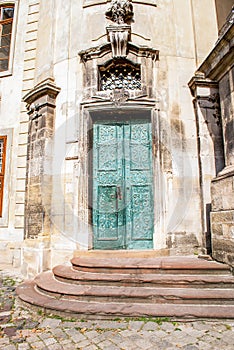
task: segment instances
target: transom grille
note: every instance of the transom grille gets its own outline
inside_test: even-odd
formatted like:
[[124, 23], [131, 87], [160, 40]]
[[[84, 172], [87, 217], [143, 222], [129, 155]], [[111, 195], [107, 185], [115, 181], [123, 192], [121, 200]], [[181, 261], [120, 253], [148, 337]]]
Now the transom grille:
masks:
[[100, 91], [119, 89], [137, 90], [141, 89], [141, 75], [140, 66], [138, 66], [134, 67], [129, 65], [121, 66], [123, 65], [116, 65], [118, 66], [113, 66], [106, 69], [100, 69]]

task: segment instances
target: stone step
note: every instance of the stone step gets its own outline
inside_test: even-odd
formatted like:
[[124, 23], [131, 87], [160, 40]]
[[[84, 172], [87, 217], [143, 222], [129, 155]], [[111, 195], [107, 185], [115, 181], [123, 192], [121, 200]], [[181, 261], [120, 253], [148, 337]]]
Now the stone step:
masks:
[[154, 258], [117, 256], [113, 253], [113, 257], [94, 256], [90, 257], [84, 255], [73, 258], [71, 266], [61, 265], [54, 268], [52, 272], [45, 272], [37, 276], [33, 281], [25, 283], [16, 290], [20, 299], [34, 305], [58, 312], [67, 312], [81, 316], [90, 317], [127, 317], [152, 316], [159, 317], [163, 316], [176, 317], [234, 318], [234, 279], [228, 266], [212, 261], [201, 260], [194, 257], [158, 257]]
[[122, 258], [150, 258], [165, 257], [169, 257], [170, 253], [170, 250], [166, 248], [162, 249], [156, 250], [114, 250], [116, 251], [110, 250], [95, 250], [81, 251], [79, 250], [74, 252], [74, 257], [80, 257], [99, 258], [97, 259], [104, 258], [111, 258], [115, 257]]
[[60, 298], [64, 299], [86, 301], [113, 302], [150, 303], [168, 303], [217, 304], [227, 304], [234, 305], [234, 289], [213, 289], [209, 288], [205, 289], [183, 288], [164, 288], [148, 287], [118, 286], [104, 286], [106, 287], [95, 285], [75, 285], [61, 282], [55, 279], [52, 272], [45, 272], [36, 277], [35, 284], [39, 291], [48, 295], [52, 296], [57, 299]]
[[92, 318], [93, 317], [138, 317], [142, 316], [155, 317], [175, 317], [192, 318], [196, 317], [203, 318], [234, 318], [234, 305], [226, 305], [182, 304], [163, 304], [120, 302], [102, 302], [84, 301], [65, 299], [61, 298], [57, 299], [39, 292], [36, 289], [36, 281], [29, 281], [18, 287], [17, 292], [21, 300], [40, 307], [51, 312], [52, 311], [74, 314], [80, 317]]
[[188, 288], [186, 287], [201, 288], [234, 288], [234, 277], [230, 273], [226, 275], [198, 274], [193, 275], [188, 273], [188, 275], [179, 273], [173, 274], [145, 274], [139, 273], [135, 274], [123, 273], [94, 273], [79, 271], [70, 266], [58, 265], [52, 270], [56, 279], [66, 283], [81, 284], [113, 285], [136, 286], [143, 287], [147, 286], [168, 287], [172, 286], [175, 287], [181, 287]]
[[209, 261], [202, 259], [197, 259], [193, 257], [168, 257], [146, 258], [139, 258], [113, 257], [103, 258], [80, 256], [82, 257], [76, 257], [71, 260], [73, 267], [73, 269], [85, 272], [98, 273], [106, 273], [121, 274], [125, 273], [130, 274], [168, 274], [178, 274], [176, 273], [185, 274], [230, 274], [230, 269], [227, 265], [218, 263], [214, 261]]

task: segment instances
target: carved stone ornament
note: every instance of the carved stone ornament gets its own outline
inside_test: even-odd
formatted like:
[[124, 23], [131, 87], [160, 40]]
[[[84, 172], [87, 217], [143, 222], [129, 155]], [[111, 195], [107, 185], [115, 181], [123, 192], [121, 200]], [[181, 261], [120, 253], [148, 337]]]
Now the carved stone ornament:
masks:
[[219, 93], [215, 93], [211, 95], [210, 94], [209, 101], [214, 104], [213, 105], [214, 112], [213, 117], [215, 118], [216, 122], [217, 125], [221, 125], [221, 118], [220, 101], [220, 97]]
[[42, 110], [43, 104], [36, 104], [32, 103], [31, 105], [27, 105], [28, 113], [30, 115], [31, 119], [32, 120], [36, 119], [42, 116], [42, 114], [40, 112], [41, 108]]
[[118, 24], [122, 24], [127, 23], [132, 20], [133, 14], [133, 6], [131, 0], [112, 0], [111, 6], [110, 7], [106, 12], [105, 14], [107, 18]]
[[122, 25], [118, 26], [110, 26], [105, 29], [107, 29], [108, 39], [110, 41], [112, 50], [112, 56], [113, 58], [126, 57], [127, 55], [127, 45], [130, 38], [131, 31], [131, 27], [127, 25]]
[[110, 92], [110, 99], [114, 104], [117, 107], [121, 105], [126, 102], [129, 98], [129, 96], [130, 96], [128, 91], [124, 89], [115, 89]]

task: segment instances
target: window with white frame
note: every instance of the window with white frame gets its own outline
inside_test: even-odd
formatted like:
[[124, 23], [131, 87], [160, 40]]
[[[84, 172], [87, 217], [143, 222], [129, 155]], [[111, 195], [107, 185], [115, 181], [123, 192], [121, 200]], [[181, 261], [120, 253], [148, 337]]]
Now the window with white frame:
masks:
[[8, 75], [12, 74], [13, 63], [14, 51], [16, 32], [17, 17], [18, 7], [19, 0], [10, 0], [12, 1], [4, 0], [0, 0], [0, 77], [8, 76]]
[[6, 148], [7, 136], [0, 136], [0, 217], [2, 217], [3, 202], [4, 184], [5, 168], [6, 152]]
[[10, 52], [11, 48], [12, 32], [13, 25], [14, 11], [14, 4], [1, 4], [0, 7], [0, 72], [9, 71]]

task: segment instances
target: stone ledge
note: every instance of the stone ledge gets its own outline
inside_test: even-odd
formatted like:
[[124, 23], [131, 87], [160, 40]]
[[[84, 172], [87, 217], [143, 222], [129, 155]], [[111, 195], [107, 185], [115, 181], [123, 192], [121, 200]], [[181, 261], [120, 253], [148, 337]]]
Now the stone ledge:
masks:
[[226, 167], [221, 171], [219, 172], [216, 178], [212, 179], [212, 182], [214, 182], [230, 177], [234, 176], [234, 165]]
[[205, 273], [206, 274], [193, 274], [183, 275], [175, 273], [153, 274], [139, 273], [135, 275], [127, 273], [98, 273], [92, 272], [92, 273], [75, 270], [70, 266], [60, 265], [53, 268], [54, 279], [67, 283], [69, 281], [74, 284], [84, 284], [88, 283], [92, 284], [97, 283], [104, 285], [119, 285], [123, 284], [126, 286], [139, 284], [143, 286], [148, 285], [168, 287], [168, 286], [179, 287], [186, 287], [188, 284], [194, 288], [200, 288], [205, 285], [208, 287], [225, 288], [232, 288], [234, 285], [234, 277], [232, 277], [228, 271], [223, 274], [214, 275]]

